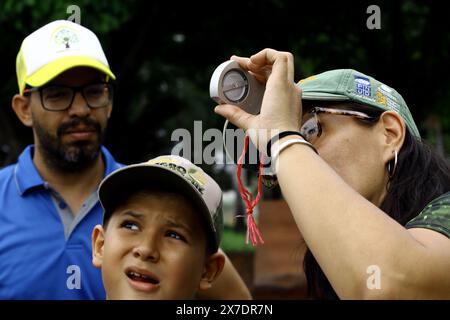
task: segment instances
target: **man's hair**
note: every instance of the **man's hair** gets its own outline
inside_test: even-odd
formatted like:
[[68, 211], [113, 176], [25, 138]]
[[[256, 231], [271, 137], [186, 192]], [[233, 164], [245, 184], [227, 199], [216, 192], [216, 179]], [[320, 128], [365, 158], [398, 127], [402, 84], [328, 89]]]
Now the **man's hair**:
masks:
[[[406, 129], [405, 139], [403, 145], [398, 154], [398, 159], [397, 166], [393, 175], [390, 179], [387, 186], [387, 195], [379, 208], [403, 226], [421, 212], [429, 202], [450, 190], [450, 166], [447, 160], [437, 153], [433, 151], [430, 146], [414, 137]], [[307, 285], [308, 297], [316, 299], [339, 299], [339, 298], [308, 247], [304, 257], [304, 268], [307, 280]]]
[[[200, 221], [202, 229], [205, 235], [206, 248], [205, 248], [207, 256], [214, 254], [211, 243], [210, 245], [209, 240], [207, 233], [207, 225], [203, 218], [200, 215], [199, 211], [192, 201], [188, 198], [180, 193], [176, 193], [172, 191], [168, 188], [162, 188], [160, 187], [156, 188], [145, 186], [141, 186], [137, 185], [132, 187], [128, 188], [121, 194], [116, 197], [112, 207], [114, 208], [113, 210], [127, 202], [133, 195], [139, 194], [148, 195], [156, 193], [177, 194], [182, 197], [186, 199], [189, 204], [190, 204], [193, 211], [198, 217], [198, 221]], [[103, 227], [106, 231], [110, 220], [113, 215], [113, 212], [111, 212], [103, 222]]]

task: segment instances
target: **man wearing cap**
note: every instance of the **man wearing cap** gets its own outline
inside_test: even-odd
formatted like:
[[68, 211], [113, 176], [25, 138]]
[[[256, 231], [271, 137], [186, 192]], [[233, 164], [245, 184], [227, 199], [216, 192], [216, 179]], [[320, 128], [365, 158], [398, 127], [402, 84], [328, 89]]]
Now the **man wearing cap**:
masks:
[[[28, 146], [21, 154], [17, 163], [0, 170], [0, 299], [104, 299], [105, 295], [100, 272], [91, 265], [91, 235], [93, 228], [102, 221], [102, 209], [97, 197], [97, 188], [102, 178], [121, 167], [102, 144], [108, 120], [111, 114], [113, 98], [113, 86], [110, 81], [115, 79], [98, 39], [94, 33], [82, 26], [65, 20], [51, 22], [37, 30], [24, 39], [17, 56], [16, 67], [19, 91], [12, 99], [12, 107], [22, 123], [33, 130], [34, 145]], [[217, 285], [217, 291], [210, 294], [226, 298], [248, 298], [248, 291], [231, 264], [227, 261], [222, 279], [224, 286]]]
[[330, 70], [307, 78], [296, 85], [294, 81], [294, 59], [292, 54], [271, 49], [265, 49], [248, 58], [234, 57], [241, 67], [266, 80], [266, 88], [260, 114], [252, 115], [233, 105], [220, 105], [214, 110], [244, 130], [257, 129], [262, 131], [253, 142], [261, 151], [270, 150], [272, 168], [277, 177], [282, 192], [307, 247], [304, 257], [304, 266], [310, 298], [326, 299], [450, 299], [450, 167], [447, 161], [423, 142], [405, 101], [397, 91], [368, 75], [351, 69]]

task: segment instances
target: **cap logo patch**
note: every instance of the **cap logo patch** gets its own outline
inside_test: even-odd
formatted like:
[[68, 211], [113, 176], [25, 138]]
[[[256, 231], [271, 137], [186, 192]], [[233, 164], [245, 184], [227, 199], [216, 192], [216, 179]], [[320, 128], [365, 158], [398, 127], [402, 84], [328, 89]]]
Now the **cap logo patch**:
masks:
[[365, 77], [357, 76], [355, 76], [355, 89], [356, 93], [363, 96], [370, 97], [371, 95], [371, 84], [369, 79]]
[[379, 90], [377, 90], [376, 95], [376, 99], [377, 103], [379, 103], [386, 106], [387, 104], [387, 99], [385, 95]]
[[399, 112], [400, 105], [397, 101], [396, 97], [391, 94], [393, 90], [385, 85], [381, 85], [377, 90], [376, 95], [376, 101], [381, 104], [388, 107], [388, 108], [397, 112]]
[[379, 88], [379, 89], [388, 93], [390, 93], [394, 90], [393, 89], [387, 86], [388, 85], [381, 84]]
[[194, 180], [201, 186], [203, 187], [205, 184], [205, 177], [203, 173], [194, 168], [190, 168], [188, 171], [188, 175]]
[[178, 165], [176, 163], [172, 163], [165, 161], [161, 161], [163, 162], [158, 162], [154, 163], [154, 164], [165, 167], [171, 170], [176, 172], [189, 182], [202, 194], [203, 194], [204, 190], [204, 184], [199, 178], [199, 172], [193, 168], [189, 169], [189, 173], [184, 166]]
[[65, 51], [65, 50], [74, 49], [79, 49], [80, 42], [79, 39], [78, 35], [72, 30], [66, 27], [64, 27], [56, 30], [52, 36], [52, 44], [56, 52]]
[[308, 81], [316, 79], [316, 77], [317, 76], [313, 75], [311, 76], [310, 76], [304, 79], [302, 79], [297, 83], [300, 84], [301, 84]]

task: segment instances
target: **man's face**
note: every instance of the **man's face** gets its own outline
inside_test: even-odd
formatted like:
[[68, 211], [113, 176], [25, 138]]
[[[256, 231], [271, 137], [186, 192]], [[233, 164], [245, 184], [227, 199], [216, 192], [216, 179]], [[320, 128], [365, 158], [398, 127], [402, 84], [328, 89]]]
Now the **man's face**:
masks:
[[206, 238], [199, 215], [185, 198], [177, 194], [156, 192], [141, 192], [133, 195], [114, 211], [104, 233], [104, 242], [102, 248], [102, 260], [101, 264], [103, 280], [108, 299], [156, 299], [160, 300], [175, 299], [192, 299], [198, 290], [202, 276], [205, 272], [206, 254]]
[[[40, 150], [45, 161], [53, 167], [62, 171], [73, 171], [87, 167], [95, 161], [100, 153], [100, 147], [103, 141], [107, 125], [107, 121], [112, 109], [112, 104], [102, 108], [91, 109], [80, 92], [77, 92], [69, 109], [64, 111], [48, 111], [43, 108], [39, 92], [33, 92], [30, 100], [30, 104], [36, 148]], [[91, 68], [79, 67], [68, 70], [50, 82], [50, 84], [76, 87], [103, 81], [103, 74]]]

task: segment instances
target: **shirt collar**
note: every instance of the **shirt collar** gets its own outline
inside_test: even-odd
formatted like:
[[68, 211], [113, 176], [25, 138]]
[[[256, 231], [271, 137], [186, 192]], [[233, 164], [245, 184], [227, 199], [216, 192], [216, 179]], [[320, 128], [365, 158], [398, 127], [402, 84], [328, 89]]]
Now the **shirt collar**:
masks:
[[[34, 152], [34, 144], [26, 147], [19, 157], [18, 161], [14, 169], [14, 173], [16, 185], [19, 193], [22, 195], [29, 190], [36, 187], [45, 186], [46, 182], [42, 178], [36, 168], [32, 160]], [[105, 162], [105, 171], [103, 177], [104, 177], [119, 168], [123, 166], [115, 161], [115, 160], [111, 154], [106, 148], [102, 146], [101, 151], [103, 158]]]

